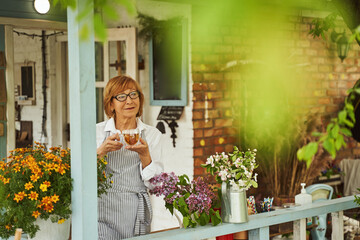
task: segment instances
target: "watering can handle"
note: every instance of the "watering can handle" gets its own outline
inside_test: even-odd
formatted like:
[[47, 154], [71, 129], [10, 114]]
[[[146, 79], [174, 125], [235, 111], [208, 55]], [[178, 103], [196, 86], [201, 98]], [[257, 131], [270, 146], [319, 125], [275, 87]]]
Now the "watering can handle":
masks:
[[224, 202], [225, 212], [229, 214], [230, 216], [231, 214], [231, 210], [229, 204], [229, 199], [227, 195], [227, 184], [226, 182], [222, 182], [221, 188], [223, 201]]

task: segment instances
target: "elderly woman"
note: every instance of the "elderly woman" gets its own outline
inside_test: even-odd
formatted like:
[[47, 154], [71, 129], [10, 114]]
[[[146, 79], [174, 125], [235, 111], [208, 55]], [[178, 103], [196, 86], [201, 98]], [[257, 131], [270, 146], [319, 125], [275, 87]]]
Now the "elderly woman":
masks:
[[[139, 119], [143, 112], [144, 96], [138, 83], [130, 77], [124, 76], [118, 76], [109, 80], [104, 91], [104, 100], [105, 112], [109, 119], [96, 125], [97, 143], [97, 152], [98, 156], [103, 156], [107, 155], [107, 172], [113, 174], [113, 182], [112, 187], [107, 194], [98, 199], [98, 226], [99, 240], [116, 240], [149, 233], [152, 214], [152, 210], [147, 190], [149, 186], [149, 179], [162, 171], [162, 165], [160, 164], [161, 152], [161, 147], [160, 143], [161, 133], [155, 128], [145, 124]], [[137, 129], [141, 132], [138, 143], [134, 145], [129, 145], [124, 142], [121, 134], [124, 130]]]

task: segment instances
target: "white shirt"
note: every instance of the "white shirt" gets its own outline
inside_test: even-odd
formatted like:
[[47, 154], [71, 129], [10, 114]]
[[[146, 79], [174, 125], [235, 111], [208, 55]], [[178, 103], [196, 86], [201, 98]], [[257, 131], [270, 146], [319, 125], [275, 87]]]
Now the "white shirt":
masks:
[[[141, 135], [144, 139], [147, 142], [152, 162], [147, 166], [143, 169], [140, 161], [140, 173], [146, 187], [151, 188], [149, 181], [152, 177], [163, 172], [163, 165], [161, 159], [162, 147], [160, 143], [160, 138], [161, 140], [162, 135], [158, 129], [143, 123], [138, 117], [136, 121], [137, 123], [137, 127], [140, 131]], [[109, 130], [111, 136], [112, 135], [117, 133], [121, 134], [121, 132], [115, 128], [115, 122], [113, 118], [110, 118], [109, 120], [101, 122], [96, 125], [96, 138], [97, 148], [104, 142], [106, 134]]]

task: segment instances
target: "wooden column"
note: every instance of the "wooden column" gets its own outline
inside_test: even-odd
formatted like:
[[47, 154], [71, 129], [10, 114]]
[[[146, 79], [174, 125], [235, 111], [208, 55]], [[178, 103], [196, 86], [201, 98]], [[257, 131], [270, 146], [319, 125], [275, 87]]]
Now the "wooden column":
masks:
[[69, 64], [70, 123], [71, 159], [71, 173], [74, 180], [74, 188], [72, 194], [72, 239], [81, 240], [94, 240], [98, 239], [97, 224], [97, 187], [95, 126], [96, 122], [95, 93], [95, 70], [94, 37], [92, 32], [87, 40], [81, 40], [79, 35], [81, 27], [85, 24], [88, 24], [89, 29], [92, 29], [93, 14], [89, 13], [82, 21], [78, 21], [76, 17], [88, 4], [92, 4], [92, 1], [88, 1], [76, 0], [76, 10], [68, 9], [67, 15], [68, 21], [68, 42]]
[[304, 218], [305, 219], [300, 219], [293, 222], [293, 226], [294, 240], [306, 240], [306, 219]]
[[249, 240], [255, 240], [270, 239], [269, 236], [269, 226], [265, 226], [267, 227], [256, 228], [258, 229], [249, 230], [249, 235], [248, 233]]
[[343, 211], [338, 211], [340, 212], [333, 212], [331, 213], [332, 221], [332, 232], [331, 239], [334, 240], [343, 240], [344, 238], [344, 230], [343, 215]]

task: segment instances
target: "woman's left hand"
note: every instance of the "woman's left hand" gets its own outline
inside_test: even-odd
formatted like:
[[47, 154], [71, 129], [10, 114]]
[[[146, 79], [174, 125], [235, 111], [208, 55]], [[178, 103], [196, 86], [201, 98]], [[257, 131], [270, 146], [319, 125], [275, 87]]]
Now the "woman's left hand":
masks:
[[147, 142], [143, 139], [140, 136], [139, 141], [139, 143], [135, 145], [129, 145], [124, 148], [135, 152], [137, 152], [139, 155], [140, 159], [142, 163], [142, 168], [144, 168], [150, 164], [152, 160], [150, 154]]

